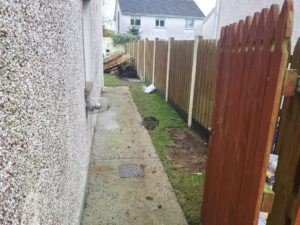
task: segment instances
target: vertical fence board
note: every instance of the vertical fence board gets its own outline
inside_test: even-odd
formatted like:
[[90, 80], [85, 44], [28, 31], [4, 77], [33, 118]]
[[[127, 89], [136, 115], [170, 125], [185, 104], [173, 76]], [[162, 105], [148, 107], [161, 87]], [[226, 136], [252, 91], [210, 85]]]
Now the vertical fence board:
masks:
[[154, 45], [154, 41], [147, 41], [146, 44], [147, 42], [146, 53], [146, 71], [145, 78], [146, 76], [146, 81], [152, 83], [153, 66], [153, 56], [154, 50], [153, 52]]
[[155, 85], [158, 91], [158, 92], [164, 96], [165, 95], [166, 83], [167, 64], [168, 50], [168, 42], [166, 41], [157, 41], [156, 45], [156, 56], [155, 75]]

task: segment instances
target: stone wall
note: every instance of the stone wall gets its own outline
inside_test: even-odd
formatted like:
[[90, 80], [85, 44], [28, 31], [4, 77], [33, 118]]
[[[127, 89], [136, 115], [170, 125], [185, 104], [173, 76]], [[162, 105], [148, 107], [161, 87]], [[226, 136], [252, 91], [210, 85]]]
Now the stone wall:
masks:
[[[84, 51], [82, 21], [82, 0], [71, 0], [67, 1], [57, 0], [0, 0], [0, 122], [0, 224], [79, 224], [84, 197], [93, 128], [95, 123], [95, 114], [86, 114], [84, 93], [85, 85]], [[102, 81], [101, 70], [102, 65], [100, 39], [101, 31], [100, 0], [90, 0], [92, 4], [93, 50], [93, 61], [94, 85], [91, 98], [95, 101], [99, 100]]]

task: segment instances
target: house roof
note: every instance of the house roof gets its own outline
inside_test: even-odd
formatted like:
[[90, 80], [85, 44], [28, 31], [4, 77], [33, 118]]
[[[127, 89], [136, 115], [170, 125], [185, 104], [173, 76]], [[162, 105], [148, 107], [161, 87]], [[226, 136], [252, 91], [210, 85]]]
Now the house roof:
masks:
[[205, 16], [201, 10], [193, 0], [118, 0], [122, 14], [127, 15], [136, 15], [159, 16], [182, 17], [187, 18], [205, 18]]

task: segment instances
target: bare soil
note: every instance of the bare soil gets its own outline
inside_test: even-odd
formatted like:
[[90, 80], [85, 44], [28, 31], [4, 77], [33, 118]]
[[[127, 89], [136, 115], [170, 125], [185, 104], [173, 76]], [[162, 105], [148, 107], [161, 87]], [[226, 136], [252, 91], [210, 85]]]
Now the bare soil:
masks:
[[174, 142], [175, 145], [167, 147], [165, 149], [172, 163], [176, 166], [175, 170], [177, 173], [192, 172], [196, 173], [205, 170], [206, 166], [207, 156], [207, 145], [203, 139], [196, 133], [192, 131], [182, 128], [168, 128], [166, 129], [169, 133], [171, 138]]

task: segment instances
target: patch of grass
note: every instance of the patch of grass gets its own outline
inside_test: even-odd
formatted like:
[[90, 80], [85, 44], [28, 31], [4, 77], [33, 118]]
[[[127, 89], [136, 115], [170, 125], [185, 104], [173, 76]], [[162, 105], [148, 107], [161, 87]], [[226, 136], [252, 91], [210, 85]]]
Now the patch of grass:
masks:
[[109, 74], [105, 74], [105, 85], [113, 84], [114, 87], [117, 83], [116, 78], [123, 86], [128, 85], [130, 89], [133, 99], [138, 109], [139, 113], [143, 116], [155, 116], [159, 121], [159, 126], [155, 129], [149, 131], [153, 144], [168, 176], [174, 192], [185, 215], [189, 224], [192, 225], [200, 225], [201, 223], [200, 217], [201, 211], [202, 199], [204, 183], [204, 177], [196, 175], [192, 173], [183, 173], [179, 174], [175, 172], [176, 165], [173, 165], [169, 159], [167, 154], [164, 150], [166, 146], [173, 146], [174, 144], [165, 128], [178, 127], [182, 127], [186, 129], [189, 129], [187, 125], [183, 120], [169, 104], [165, 102], [163, 98], [156, 93], [150, 94], [144, 94], [142, 90], [143, 83], [124, 83], [114, 76]]
[[104, 74], [104, 82], [105, 86], [125, 86], [126, 84], [126, 83], [121, 81], [117, 76], [105, 73]]

